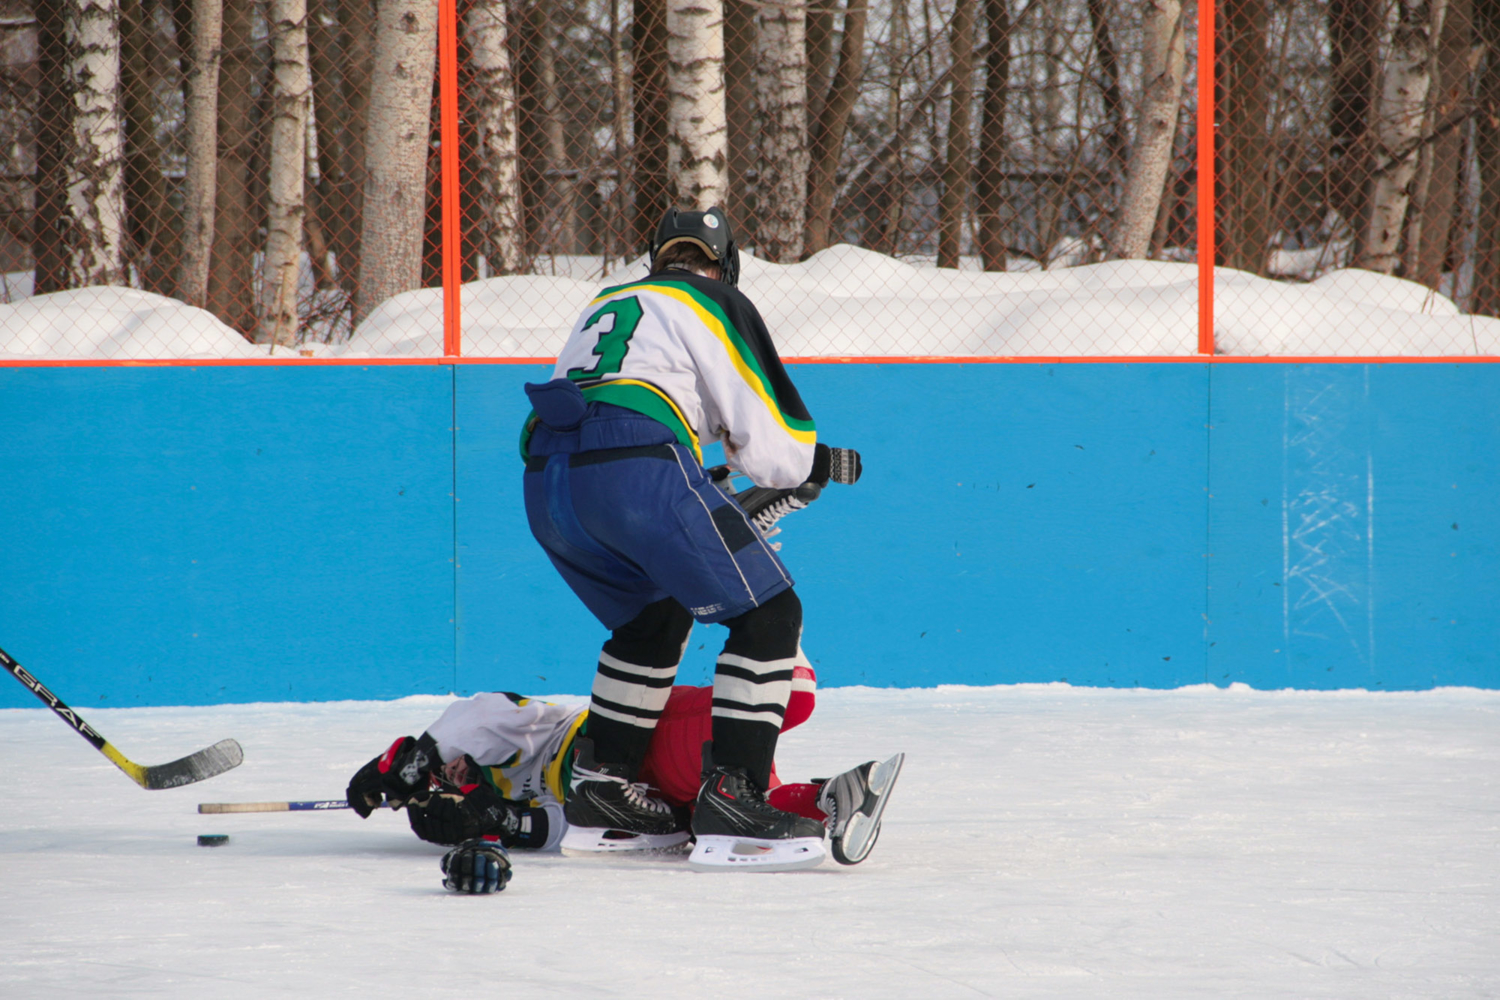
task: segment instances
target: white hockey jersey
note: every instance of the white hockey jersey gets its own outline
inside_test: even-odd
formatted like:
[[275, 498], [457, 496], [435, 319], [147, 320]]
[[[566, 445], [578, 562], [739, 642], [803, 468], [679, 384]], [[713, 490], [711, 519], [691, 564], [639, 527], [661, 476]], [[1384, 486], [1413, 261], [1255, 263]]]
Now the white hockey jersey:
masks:
[[762, 486], [791, 489], [806, 481], [811, 471], [816, 434], [814, 424], [782, 364], [765, 324], [752, 303], [738, 290], [719, 281], [684, 272], [673, 272], [605, 290], [588, 305], [558, 357], [553, 377], [573, 379], [588, 400], [609, 403], [641, 412], [667, 425], [702, 461], [702, 442], [723, 441], [728, 463]]
[[563, 751], [585, 720], [588, 704], [555, 704], [515, 695], [490, 692], [453, 702], [426, 731], [436, 741], [440, 755], [447, 762], [466, 754], [488, 770], [491, 779], [503, 797], [543, 807], [547, 810], [549, 837], [544, 849], [552, 847], [567, 829], [561, 805], [563, 798]]

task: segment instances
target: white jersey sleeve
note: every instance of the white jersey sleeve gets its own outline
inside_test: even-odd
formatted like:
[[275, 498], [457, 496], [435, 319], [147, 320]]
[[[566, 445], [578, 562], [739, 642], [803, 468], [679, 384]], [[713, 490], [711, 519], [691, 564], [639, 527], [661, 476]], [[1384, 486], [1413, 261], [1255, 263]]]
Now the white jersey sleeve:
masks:
[[730, 463], [761, 486], [790, 489], [806, 481], [812, 468], [816, 428], [786, 371], [760, 315], [741, 292], [721, 282], [695, 275], [673, 273], [606, 290], [585, 309], [559, 356], [553, 377], [574, 379], [587, 399], [624, 406], [664, 422], [702, 461], [702, 443], [722, 440]]
[[[542, 805], [563, 801], [560, 752], [584, 720], [587, 704], [562, 705], [501, 693], [483, 693], [452, 703], [426, 731], [434, 739], [445, 762], [467, 754], [487, 769], [503, 797], [517, 801], [535, 800]], [[561, 824], [560, 810], [555, 820]]]

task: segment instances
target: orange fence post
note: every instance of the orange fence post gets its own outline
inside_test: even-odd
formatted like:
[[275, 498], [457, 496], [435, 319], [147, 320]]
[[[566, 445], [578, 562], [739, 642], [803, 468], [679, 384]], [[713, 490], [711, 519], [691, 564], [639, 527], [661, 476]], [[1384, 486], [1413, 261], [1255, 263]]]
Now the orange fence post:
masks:
[[1215, 99], [1216, 25], [1216, 0], [1199, 0], [1198, 51], [1197, 168], [1197, 246], [1199, 301], [1198, 354], [1215, 354], [1214, 325], [1214, 266], [1216, 255], [1216, 229], [1215, 174], [1217, 129]]
[[457, 0], [437, 0], [439, 7], [438, 23], [441, 204], [442, 279], [443, 295], [443, 349], [445, 357], [458, 357], [462, 354], [461, 331], [461, 291], [462, 273], [458, 88]]

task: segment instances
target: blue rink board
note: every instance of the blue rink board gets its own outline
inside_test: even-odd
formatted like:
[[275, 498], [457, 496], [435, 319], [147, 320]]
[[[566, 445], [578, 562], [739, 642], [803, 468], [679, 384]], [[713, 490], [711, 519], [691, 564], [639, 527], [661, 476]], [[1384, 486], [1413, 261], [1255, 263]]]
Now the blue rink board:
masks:
[[[1500, 687], [1500, 522], [1500, 365], [1076, 364], [800, 365], [792, 372], [827, 442], [861, 449], [867, 475], [783, 522], [783, 552], [807, 609], [804, 643], [824, 685], [918, 686], [1064, 680], [1079, 685], [1170, 687], [1203, 682], [1310, 688]], [[354, 698], [493, 689], [586, 693], [603, 632], [559, 582], [525, 529], [516, 441], [526, 406], [520, 383], [547, 377], [543, 365], [0, 368], [0, 644], [77, 707]], [[723, 632], [699, 627], [679, 678], [703, 683]], [[20, 685], [0, 685], [0, 708], [35, 705]]]

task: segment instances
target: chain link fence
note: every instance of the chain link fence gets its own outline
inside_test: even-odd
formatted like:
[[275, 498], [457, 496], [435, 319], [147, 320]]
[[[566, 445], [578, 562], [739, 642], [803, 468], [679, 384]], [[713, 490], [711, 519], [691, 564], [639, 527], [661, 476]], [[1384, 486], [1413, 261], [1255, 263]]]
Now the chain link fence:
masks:
[[[1219, 0], [1215, 14], [1214, 149], [1199, 150], [1199, 20], [1209, 7], [1080, 0], [445, 0], [453, 32], [442, 35], [437, 0], [0, 0], [0, 359], [242, 357], [550, 357], [597, 287], [643, 276], [646, 241], [664, 207], [726, 207], [746, 257], [742, 287], [764, 312], [785, 356], [1192, 356], [1200, 350], [1200, 293], [1212, 294], [1214, 351], [1229, 356], [1500, 355], [1500, 90], [1499, 15], [1472, 0], [1420, 5], [1381, 0]], [[450, 38], [457, 117], [444, 150], [440, 38]], [[1212, 157], [1213, 226], [1199, 224], [1199, 165]], [[444, 280], [462, 283], [462, 317], [444, 337]], [[1198, 268], [1211, 238], [1217, 271]]]

